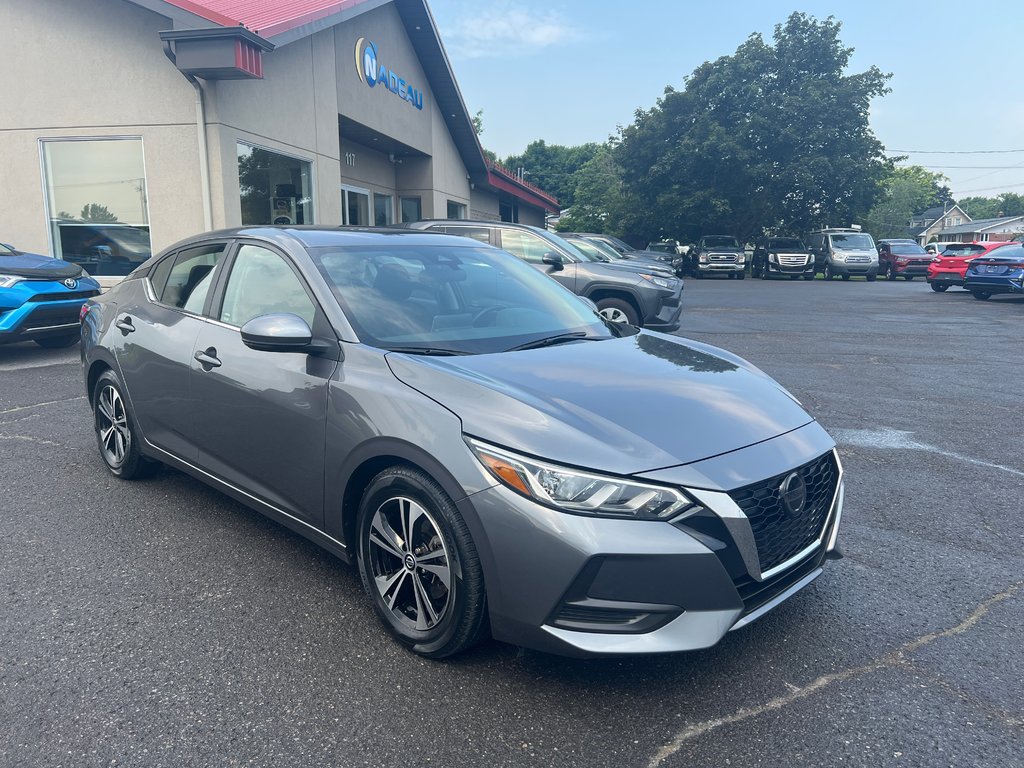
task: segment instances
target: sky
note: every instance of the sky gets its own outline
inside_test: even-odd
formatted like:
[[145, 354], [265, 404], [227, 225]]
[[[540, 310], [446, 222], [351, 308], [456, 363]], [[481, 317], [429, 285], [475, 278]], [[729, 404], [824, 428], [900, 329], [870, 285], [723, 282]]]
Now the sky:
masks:
[[684, 88], [684, 78], [705, 61], [732, 54], [749, 35], [759, 31], [769, 42], [775, 26], [797, 10], [822, 19], [833, 16], [842, 23], [841, 41], [854, 50], [848, 72], [857, 74], [874, 65], [891, 74], [891, 93], [872, 102], [870, 121], [875, 134], [892, 154], [908, 154], [907, 164], [919, 164], [945, 175], [956, 198], [973, 195], [992, 197], [1006, 190], [1024, 195], [1024, 9], [1021, 0], [917, 1], [720, 0], [716, 2], [680, 0], [428, 0], [470, 114], [483, 110], [483, 145], [501, 157], [521, 152], [533, 140], [569, 145], [605, 140], [632, 120], [636, 109], [653, 107], [666, 86]]

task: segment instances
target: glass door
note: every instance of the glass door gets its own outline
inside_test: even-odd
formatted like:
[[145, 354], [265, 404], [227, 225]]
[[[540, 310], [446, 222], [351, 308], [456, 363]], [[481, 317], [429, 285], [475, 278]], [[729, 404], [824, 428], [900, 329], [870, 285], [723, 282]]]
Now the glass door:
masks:
[[341, 189], [343, 212], [343, 224], [353, 226], [370, 226], [369, 214], [370, 208], [369, 190], [342, 185]]

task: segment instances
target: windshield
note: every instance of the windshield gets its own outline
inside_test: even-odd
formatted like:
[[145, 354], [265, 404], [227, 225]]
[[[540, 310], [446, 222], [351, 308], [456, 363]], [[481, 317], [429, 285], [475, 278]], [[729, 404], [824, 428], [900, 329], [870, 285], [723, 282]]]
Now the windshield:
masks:
[[927, 255], [927, 251], [919, 245], [897, 243], [889, 245], [891, 252], [896, 254], [919, 255]]
[[668, 253], [675, 253], [675, 245], [668, 243], [652, 243], [648, 245], [647, 250]]
[[5, 244], [0, 243], [0, 255], [11, 255], [17, 253], [13, 249]]
[[541, 230], [534, 230], [541, 232], [543, 237], [546, 237], [549, 241], [554, 243], [565, 250], [571, 255], [582, 261], [593, 261], [593, 259], [586, 258], [583, 254], [580, 249], [576, 247], [565, 239], [554, 233]]
[[741, 248], [736, 238], [729, 236], [710, 236], [703, 238], [704, 247], [718, 247], [738, 249]]
[[833, 247], [840, 250], [874, 250], [874, 244], [870, 235], [863, 233], [857, 233], [853, 234], [834, 234], [830, 235], [831, 242]]
[[966, 244], [962, 245], [949, 245], [941, 253], [941, 255], [955, 257], [980, 254], [985, 252], [986, 250], [983, 246], [971, 244]]
[[801, 240], [794, 238], [772, 238], [767, 241], [767, 249], [771, 250], [786, 251], [805, 251], [806, 249]]
[[579, 333], [581, 338], [613, 338], [609, 328], [595, 311], [549, 277], [516, 258], [493, 248], [443, 245], [417, 246], [388, 245], [379, 247], [311, 248], [310, 254], [363, 343], [380, 348], [439, 354], [474, 354], [500, 352], [536, 340], [567, 333]]

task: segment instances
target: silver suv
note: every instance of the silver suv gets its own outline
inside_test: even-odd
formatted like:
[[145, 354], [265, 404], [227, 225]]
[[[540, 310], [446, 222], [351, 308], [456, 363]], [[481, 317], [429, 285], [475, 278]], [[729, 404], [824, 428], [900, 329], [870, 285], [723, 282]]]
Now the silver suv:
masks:
[[429, 220], [407, 224], [409, 228], [433, 231], [472, 238], [498, 247], [514, 255], [553, 278], [578, 295], [590, 299], [606, 319], [671, 333], [679, 328], [683, 282], [673, 274], [670, 266], [629, 260], [608, 263], [593, 259], [556, 234], [536, 227], [508, 222], [458, 220]]

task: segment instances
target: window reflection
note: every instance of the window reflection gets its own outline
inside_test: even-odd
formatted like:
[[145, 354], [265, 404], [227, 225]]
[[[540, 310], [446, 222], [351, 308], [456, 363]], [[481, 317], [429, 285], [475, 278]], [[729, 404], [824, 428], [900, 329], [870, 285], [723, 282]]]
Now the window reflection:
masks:
[[314, 223], [311, 176], [311, 163], [240, 142], [237, 145], [241, 218], [242, 224], [246, 226], [271, 224], [286, 225]]

